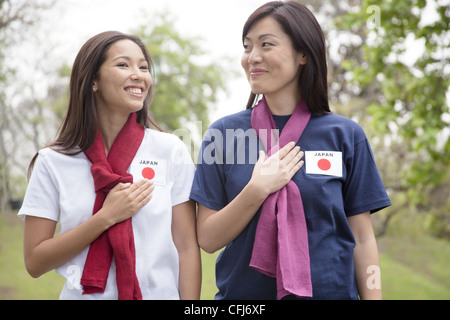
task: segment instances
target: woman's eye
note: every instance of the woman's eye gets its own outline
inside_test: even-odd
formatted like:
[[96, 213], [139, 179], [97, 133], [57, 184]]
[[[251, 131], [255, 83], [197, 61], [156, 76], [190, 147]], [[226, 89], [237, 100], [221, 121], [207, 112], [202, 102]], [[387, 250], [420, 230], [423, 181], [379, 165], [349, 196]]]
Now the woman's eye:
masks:
[[149, 70], [149, 67], [147, 66], [141, 66], [140, 69], [143, 70]]
[[271, 46], [274, 44], [267, 42], [263, 42], [262, 45], [262, 47], [266, 47]]
[[123, 68], [128, 66], [127, 65], [126, 63], [125, 63], [121, 63], [116, 66], [121, 67]]

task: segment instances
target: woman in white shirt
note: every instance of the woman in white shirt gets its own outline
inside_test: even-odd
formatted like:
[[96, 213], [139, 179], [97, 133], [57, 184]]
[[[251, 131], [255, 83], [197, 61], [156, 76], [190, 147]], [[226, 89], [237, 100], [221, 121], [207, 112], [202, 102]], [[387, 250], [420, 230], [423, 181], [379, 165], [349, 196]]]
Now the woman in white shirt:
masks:
[[[31, 163], [29, 184], [19, 216], [25, 219], [24, 242], [24, 255], [26, 267], [31, 276], [38, 277], [53, 269], [67, 279], [60, 299], [121, 299], [116, 279], [126, 275], [119, 275], [116, 252], [107, 268], [104, 287], [90, 292], [84, 291], [81, 279], [88, 272], [84, 270], [90, 248], [95, 241], [103, 237], [109, 230], [125, 221], [132, 221], [131, 251], [135, 256], [130, 263], [137, 279], [138, 295], [122, 299], [198, 299], [200, 295], [201, 269], [200, 254], [195, 231], [195, 205], [188, 199], [195, 168], [183, 143], [175, 136], [162, 132], [148, 113], [148, 107], [152, 97], [152, 61], [143, 43], [137, 37], [116, 32], [104, 32], [88, 40], [75, 59], [71, 79], [68, 111], [55, 141], [37, 154]], [[111, 148], [120, 137], [122, 145], [114, 147], [126, 149], [128, 140], [130, 145], [135, 144], [134, 136], [123, 136], [127, 126], [142, 131], [142, 143], [138, 143], [125, 173], [118, 174], [106, 164], [112, 175], [118, 179], [105, 194], [106, 198], [97, 212], [92, 212], [98, 195], [96, 178], [91, 170], [94, 162], [86, 154], [99, 143], [105, 151], [104, 156], [112, 156]], [[102, 249], [89, 258], [102, 264], [105, 260]], [[55, 237], [56, 222], [60, 223], [61, 233]], [[118, 149], [116, 158], [121, 161], [122, 150]], [[150, 123], [159, 130], [149, 129]]]

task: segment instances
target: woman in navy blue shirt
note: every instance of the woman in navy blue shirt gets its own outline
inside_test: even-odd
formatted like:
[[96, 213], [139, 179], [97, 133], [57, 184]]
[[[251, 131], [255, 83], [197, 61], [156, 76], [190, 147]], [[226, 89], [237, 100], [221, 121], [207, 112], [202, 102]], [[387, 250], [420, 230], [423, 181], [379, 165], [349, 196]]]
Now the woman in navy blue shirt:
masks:
[[[241, 60], [252, 91], [246, 110], [220, 119], [211, 125], [203, 141], [190, 198], [198, 202], [198, 215], [197, 228], [199, 244], [206, 251], [212, 253], [224, 247], [216, 262], [217, 299], [274, 299], [278, 298], [347, 299], [381, 299], [381, 294], [378, 250], [369, 214], [391, 205], [375, 164], [367, 138], [359, 125], [348, 119], [331, 113], [328, 103], [327, 84], [326, 51], [323, 33], [313, 14], [303, 5], [295, 1], [275, 1], [263, 5], [250, 16], [243, 29], [244, 52]], [[287, 209], [295, 212], [283, 221], [277, 220], [277, 226], [261, 226], [261, 209], [270, 197], [291, 185], [291, 181], [301, 194], [299, 207]], [[280, 146], [279, 151], [271, 153], [254, 126], [255, 110], [268, 110], [274, 127], [283, 137], [283, 132], [303, 130], [298, 140]], [[264, 252], [254, 253], [257, 241], [264, 241], [266, 236], [278, 239], [271, 250], [276, 252], [273, 272], [262, 272], [253, 266], [253, 255], [265, 256]], [[307, 279], [306, 291], [291, 289], [290, 279]], [[289, 267], [282, 267], [286, 262], [295, 270], [297, 265], [306, 265], [307, 273], [291, 277]], [[293, 120], [302, 108], [307, 117], [304, 129]], [[306, 225], [303, 231], [292, 226], [299, 215]], [[291, 245], [307, 253], [306, 258], [296, 262], [297, 249], [291, 249]], [[280, 216], [281, 202], [276, 202], [274, 217]], [[280, 239], [289, 234], [289, 241], [287, 250]], [[294, 203], [288, 197], [287, 205]], [[302, 242], [302, 236], [306, 237], [306, 244]], [[284, 258], [278, 254], [284, 250]]]

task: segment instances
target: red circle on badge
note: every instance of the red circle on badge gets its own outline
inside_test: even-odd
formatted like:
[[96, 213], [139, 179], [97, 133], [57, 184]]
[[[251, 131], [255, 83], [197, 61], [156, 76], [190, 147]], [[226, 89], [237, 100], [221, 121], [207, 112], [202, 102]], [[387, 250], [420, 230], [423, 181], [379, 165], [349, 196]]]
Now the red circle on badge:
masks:
[[329, 160], [325, 159], [320, 159], [318, 162], [318, 166], [320, 170], [326, 171], [330, 169], [331, 167], [331, 162]]
[[142, 170], [142, 175], [145, 179], [152, 180], [155, 176], [155, 172], [152, 168], [148, 167], [147, 167]]

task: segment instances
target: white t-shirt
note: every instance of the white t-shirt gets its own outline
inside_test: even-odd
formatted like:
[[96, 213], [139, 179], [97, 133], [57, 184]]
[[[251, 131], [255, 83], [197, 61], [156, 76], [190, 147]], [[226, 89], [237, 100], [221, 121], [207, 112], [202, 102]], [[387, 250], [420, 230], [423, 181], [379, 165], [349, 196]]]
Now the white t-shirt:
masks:
[[[188, 201], [193, 179], [195, 168], [186, 147], [178, 137], [146, 128], [144, 139], [128, 171], [136, 182], [143, 177], [154, 179], [155, 187], [151, 201], [132, 217], [136, 256], [136, 272], [144, 299], [179, 299], [178, 283], [179, 275], [179, 265], [178, 254], [171, 235], [172, 206]], [[73, 156], [64, 155], [46, 147], [39, 152], [27, 190], [23, 205], [18, 214], [22, 219], [27, 215], [45, 218], [60, 222], [61, 233], [67, 232], [91, 217], [95, 198], [94, 184], [90, 171], [91, 164], [83, 153]], [[105, 292], [101, 294], [82, 295], [80, 280], [89, 247], [63, 265], [57, 268], [56, 272], [67, 279], [59, 299], [117, 299], [118, 295], [116, 283], [114, 260], [110, 269]]]

